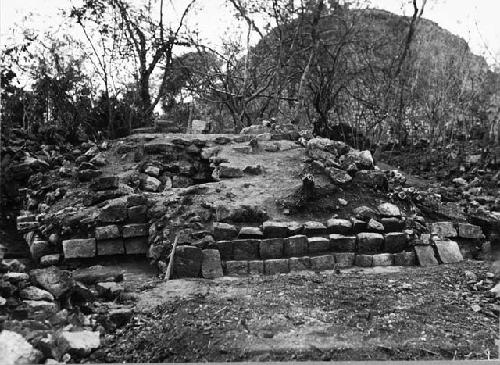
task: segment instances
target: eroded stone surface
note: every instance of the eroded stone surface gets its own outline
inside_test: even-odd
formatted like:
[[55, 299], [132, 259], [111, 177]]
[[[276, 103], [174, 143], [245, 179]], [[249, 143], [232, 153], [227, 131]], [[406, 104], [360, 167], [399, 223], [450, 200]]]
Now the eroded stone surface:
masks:
[[217, 278], [223, 276], [223, 271], [219, 251], [214, 249], [207, 249], [202, 251], [202, 277], [209, 279]]

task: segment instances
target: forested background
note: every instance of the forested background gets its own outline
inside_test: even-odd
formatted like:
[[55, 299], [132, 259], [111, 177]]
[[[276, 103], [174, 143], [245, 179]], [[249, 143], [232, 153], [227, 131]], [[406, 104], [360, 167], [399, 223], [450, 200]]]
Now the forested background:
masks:
[[[50, 140], [76, 140], [84, 138], [115, 138], [127, 135], [135, 128], [153, 125], [155, 119], [162, 118], [185, 127], [192, 119], [210, 120], [214, 126], [213, 132], [238, 132], [245, 127], [269, 118], [281, 123], [293, 123], [304, 129], [312, 129], [315, 134], [335, 138], [341, 129], [357, 136], [350, 127], [367, 137], [371, 144], [397, 144], [402, 146], [423, 142], [432, 145], [442, 145], [458, 140], [478, 139], [487, 144], [498, 144], [500, 123], [500, 74], [481, 57], [472, 54], [466, 42], [425, 18], [426, 1], [413, 1], [413, 13], [408, 18], [369, 8], [367, 2], [345, 3], [333, 0], [227, 0], [227, 7], [242, 33], [239, 37], [228, 37], [219, 49], [210, 46], [188, 20], [197, 11], [198, 1], [185, 2], [185, 8], [174, 14], [165, 1], [85, 0], [63, 12], [64, 22], [56, 31], [40, 34], [25, 26], [12, 30], [18, 37], [17, 43], [3, 46], [1, 64], [3, 134], [15, 128], [22, 128]], [[75, 28], [82, 37], [73, 36]]]

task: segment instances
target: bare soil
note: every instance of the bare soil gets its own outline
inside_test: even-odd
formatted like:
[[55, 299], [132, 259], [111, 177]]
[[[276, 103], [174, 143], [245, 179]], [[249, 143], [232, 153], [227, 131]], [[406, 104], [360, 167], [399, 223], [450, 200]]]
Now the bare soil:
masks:
[[[115, 362], [261, 361], [324, 360], [486, 359], [499, 357], [495, 343], [498, 332], [498, 303], [489, 291], [491, 285], [485, 277], [490, 264], [474, 261], [466, 261], [460, 264], [432, 267], [351, 269], [342, 271], [306, 272], [259, 277], [223, 278], [213, 281], [198, 279], [164, 282], [152, 289], [143, 292], [137, 306], [137, 314], [132, 322], [108, 338], [103, 348], [93, 355], [93, 360]], [[473, 273], [478, 277], [471, 281], [468, 271]]]

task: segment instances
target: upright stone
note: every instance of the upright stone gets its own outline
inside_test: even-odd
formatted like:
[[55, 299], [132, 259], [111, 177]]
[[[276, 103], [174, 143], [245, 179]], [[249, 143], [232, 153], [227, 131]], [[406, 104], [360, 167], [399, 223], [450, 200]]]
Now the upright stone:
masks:
[[345, 235], [351, 233], [352, 229], [352, 223], [350, 220], [342, 219], [331, 219], [327, 221], [327, 229], [328, 233], [333, 234], [340, 234]]
[[327, 229], [325, 225], [323, 223], [315, 221], [309, 221], [305, 223], [304, 222], [304, 226], [303, 230], [305, 235], [309, 237], [318, 236], [324, 235], [327, 234]]
[[216, 241], [220, 241], [231, 240], [237, 237], [238, 233], [238, 231], [235, 226], [227, 223], [223, 223], [215, 222], [213, 225], [213, 230], [214, 238]]
[[307, 254], [308, 246], [308, 238], [304, 235], [296, 235], [285, 239], [284, 245], [284, 255], [287, 257], [298, 257], [303, 256]]
[[434, 248], [429, 245], [419, 245], [414, 247], [416, 256], [420, 266], [426, 267], [429, 266], [435, 266], [439, 264], [437, 260], [434, 255]]
[[240, 261], [243, 260], [253, 260], [259, 258], [259, 250], [260, 240], [252, 239], [246, 239], [242, 240], [233, 240], [233, 254], [234, 260]]
[[198, 277], [200, 276], [203, 257], [202, 250], [199, 248], [193, 246], [189, 246], [181, 245], [182, 246], [177, 246], [174, 258], [174, 272], [176, 277]]
[[439, 236], [443, 238], [450, 238], [457, 237], [457, 232], [454, 227], [452, 222], [434, 222], [436, 223], [431, 223], [430, 226], [431, 234], [434, 234]]
[[453, 263], [457, 263], [463, 261], [463, 257], [460, 251], [458, 244], [454, 241], [449, 240], [447, 241], [435, 241], [435, 243], [440, 261], [445, 264]]
[[217, 278], [223, 276], [223, 272], [220, 255], [219, 251], [214, 249], [207, 249], [202, 251], [202, 275], [204, 278], [211, 279]]
[[392, 232], [394, 233], [389, 233], [385, 235], [384, 242], [384, 249], [383, 247], [384, 252], [392, 253], [396, 253], [401, 252], [408, 248], [408, 244], [407, 235], [401, 232]]
[[96, 256], [96, 242], [94, 238], [89, 239], [77, 239], [67, 240], [63, 241], [63, 254], [66, 259], [81, 258], [88, 258]]
[[289, 270], [289, 266], [288, 259], [270, 259], [268, 260], [264, 260], [264, 270], [266, 275], [271, 275], [279, 273], [288, 273], [290, 269]]
[[312, 254], [321, 253], [327, 252], [330, 251], [330, 240], [326, 238], [320, 237], [313, 237], [308, 239], [308, 252]]
[[460, 238], [469, 239], [484, 239], [485, 237], [482, 231], [481, 227], [467, 223], [458, 223], [458, 235]]
[[270, 239], [265, 239], [260, 241], [259, 250], [261, 259], [279, 259], [283, 257], [283, 253], [284, 239], [282, 238], [272, 238]]
[[263, 232], [265, 237], [268, 238], [286, 238], [288, 234], [288, 226], [286, 222], [265, 221], [263, 224]]
[[383, 235], [376, 233], [359, 233], [357, 236], [357, 243], [358, 253], [363, 254], [369, 254], [378, 253], [383, 245], [384, 239]]
[[324, 255], [320, 256], [310, 257], [311, 267], [311, 269], [315, 271], [328, 270], [333, 270], [335, 267], [335, 259], [333, 255]]

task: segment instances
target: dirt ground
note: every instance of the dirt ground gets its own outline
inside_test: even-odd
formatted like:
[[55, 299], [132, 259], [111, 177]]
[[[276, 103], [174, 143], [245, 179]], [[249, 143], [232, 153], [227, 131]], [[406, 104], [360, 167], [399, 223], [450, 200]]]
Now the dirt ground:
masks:
[[134, 318], [127, 326], [108, 336], [104, 347], [92, 356], [94, 361], [123, 362], [262, 361], [323, 360], [396, 360], [431, 359], [491, 359], [499, 358], [495, 341], [498, 336], [498, 303], [489, 291], [492, 284], [486, 276], [490, 264], [476, 261], [466, 261], [460, 264], [432, 267], [350, 269], [341, 271], [307, 272], [260, 277], [230, 278], [226, 277], [213, 281], [198, 279], [164, 282], [141, 293]]

